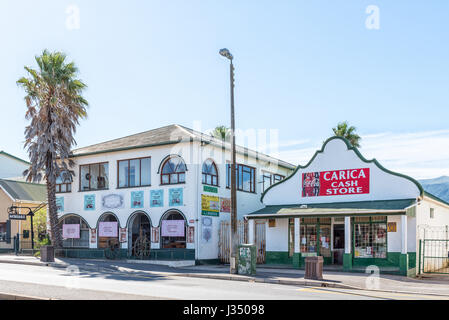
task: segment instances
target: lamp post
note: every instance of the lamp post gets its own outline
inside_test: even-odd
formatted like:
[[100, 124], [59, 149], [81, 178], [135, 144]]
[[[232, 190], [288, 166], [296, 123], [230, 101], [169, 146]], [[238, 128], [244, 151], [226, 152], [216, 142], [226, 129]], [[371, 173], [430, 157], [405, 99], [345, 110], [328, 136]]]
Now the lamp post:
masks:
[[236, 185], [236, 160], [235, 137], [235, 130], [234, 107], [234, 74], [233, 57], [229, 50], [224, 48], [219, 51], [220, 54], [230, 60], [230, 82], [231, 104], [231, 144], [232, 152], [231, 175], [231, 205], [230, 222], [231, 226], [230, 257], [230, 274], [238, 274], [237, 263], [237, 255], [236, 257], [238, 241], [237, 228], [237, 208]]

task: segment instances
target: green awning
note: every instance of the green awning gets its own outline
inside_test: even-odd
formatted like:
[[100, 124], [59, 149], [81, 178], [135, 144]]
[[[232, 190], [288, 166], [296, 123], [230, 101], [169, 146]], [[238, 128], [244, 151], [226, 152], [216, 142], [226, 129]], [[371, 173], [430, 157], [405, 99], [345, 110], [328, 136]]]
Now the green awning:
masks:
[[350, 216], [359, 215], [382, 214], [406, 214], [406, 209], [416, 203], [416, 199], [402, 199], [400, 200], [387, 200], [371, 201], [349, 202], [328, 203], [306, 204], [284, 205], [269, 205], [264, 208], [245, 216], [250, 219], [259, 218], [285, 218], [297, 216]]

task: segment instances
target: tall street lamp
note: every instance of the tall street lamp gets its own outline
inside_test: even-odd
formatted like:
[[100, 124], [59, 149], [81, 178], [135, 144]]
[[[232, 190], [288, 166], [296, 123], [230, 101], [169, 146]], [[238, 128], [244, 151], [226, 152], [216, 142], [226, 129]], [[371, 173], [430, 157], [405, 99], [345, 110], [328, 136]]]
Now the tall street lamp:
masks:
[[238, 243], [237, 226], [237, 208], [236, 185], [236, 160], [235, 137], [234, 103], [234, 74], [233, 57], [228, 49], [224, 48], [219, 51], [220, 54], [230, 60], [230, 80], [231, 102], [231, 144], [232, 152], [231, 175], [231, 206], [230, 221], [231, 225], [230, 258], [230, 274], [238, 274], [237, 263], [237, 255], [236, 257]]

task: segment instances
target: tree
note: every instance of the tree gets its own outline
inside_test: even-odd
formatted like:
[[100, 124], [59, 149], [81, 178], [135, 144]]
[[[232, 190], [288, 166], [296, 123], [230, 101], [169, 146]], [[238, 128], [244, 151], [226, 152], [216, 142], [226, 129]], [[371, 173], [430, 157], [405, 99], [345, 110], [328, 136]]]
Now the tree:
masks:
[[56, 178], [62, 175], [64, 179], [70, 179], [75, 174], [71, 169], [75, 163], [69, 158], [71, 147], [76, 144], [74, 137], [79, 120], [87, 116], [86, 109], [88, 102], [83, 98], [82, 93], [86, 86], [82, 81], [76, 78], [78, 70], [73, 61], [66, 64], [66, 55], [61, 52], [49, 52], [45, 49], [41, 56], [34, 57], [38, 66], [37, 70], [24, 66], [28, 77], [22, 77], [16, 83], [25, 90], [26, 111], [25, 118], [31, 121], [29, 125], [25, 127], [25, 140], [24, 147], [28, 152], [31, 164], [29, 168], [23, 172], [28, 181], [38, 182], [43, 178], [46, 180], [50, 226], [50, 237], [53, 244], [56, 248], [62, 247], [62, 240], [61, 227], [58, 221], [55, 190]]
[[349, 126], [347, 121], [342, 122], [338, 123], [337, 127], [332, 129], [336, 137], [337, 136], [343, 137], [346, 138], [354, 147], [361, 148], [360, 143], [361, 137], [355, 133], [356, 129], [357, 128], [353, 126]]
[[212, 136], [220, 140], [227, 141], [228, 143], [231, 139], [231, 133], [229, 128], [225, 126], [217, 126], [211, 134], [211, 136]]

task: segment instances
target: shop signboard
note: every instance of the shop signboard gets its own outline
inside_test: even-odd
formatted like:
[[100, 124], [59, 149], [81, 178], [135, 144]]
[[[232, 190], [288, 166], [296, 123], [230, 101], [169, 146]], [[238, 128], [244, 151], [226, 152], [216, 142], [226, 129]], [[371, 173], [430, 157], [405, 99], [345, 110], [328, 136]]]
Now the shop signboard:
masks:
[[100, 222], [99, 225], [99, 236], [102, 237], [118, 237], [118, 223], [116, 222]]
[[80, 237], [80, 224], [63, 224], [63, 238], [66, 239], [79, 239]]
[[229, 213], [231, 212], [231, 199], [229, 198], [220, 198], [220, 212]]
[[84, 195], [84, 210], [89, 211], [94, 211], [95, 209], [95, 195]]
[[9, 214], [9, 220], [26, 220], [27, 216], [28, 215], [20, 214]]
[[391, 222], [387, 223], [387, 232], [397, 232], [397, 227], [396, 222]]
[[211, 196], [202, 194], [202, 215], [209, 216], [219, 216], [220, 206], [219, 196]]
[[173, 189], [169, 189], [169, 205], [172, 206], [182, 206], [183, 204], [183, 188], [175, 188]]
[[134, 191], [132, 192], [131, 193], [131, 208], [143, 208], [144, 206], [144, 192], [142, 191]]
[[218, 193], [218, 188], [209, 186], [203, 186], [203, 191], [213, 193]]
[[161, 236], [166, 237], [184, 237], [185, 233], [185, 221], [183, 220], [163, 220], [162, 223]]
[[150, 193], [150, 206], [153, 207], [163, 207], [163, 190], [151, 190]]
[[302, 197], [334, 196], [345, 195], [368, 194], [370, 193], [370, 168], [360, 168], [358, 169], [351, 169], [330, 171], [314, 172], [302, 173]]

